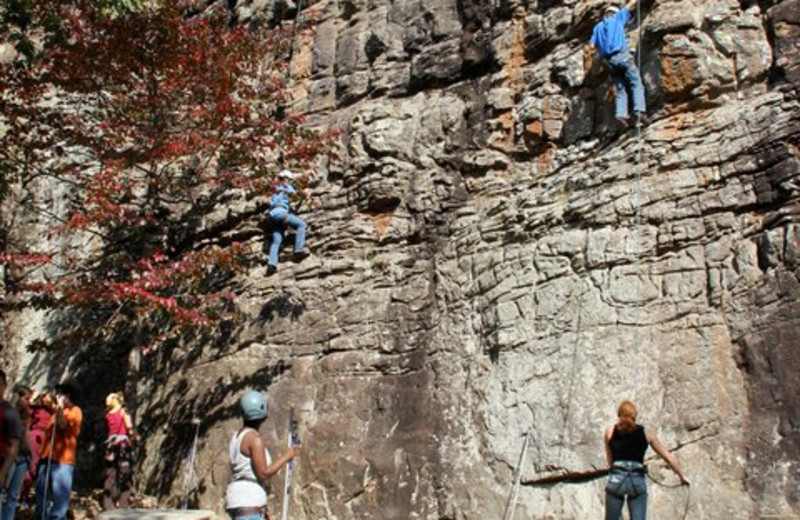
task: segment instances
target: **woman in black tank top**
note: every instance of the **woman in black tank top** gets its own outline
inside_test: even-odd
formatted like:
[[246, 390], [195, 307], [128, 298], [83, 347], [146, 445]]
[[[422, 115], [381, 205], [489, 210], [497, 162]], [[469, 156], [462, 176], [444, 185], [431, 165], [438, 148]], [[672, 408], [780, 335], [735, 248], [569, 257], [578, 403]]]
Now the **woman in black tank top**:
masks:
[[690, 483], [684, 476], [676, 459], [661, 443], [653, 432], [636, 423], [636, 407], [632, 402], [625, 400], [618, 407], [618, 423], [607, 429], [604, 436], [606, 455], [610, 470], [606, 488], [606, 501], [605, 520], [619, 520], [625, 503], [627, 501], [630, 520], [645, 520], [647, 504], [647, 489], [645, 477], [644, 455], [649, 445], [663, 459], [676, 474], [684, 486]]

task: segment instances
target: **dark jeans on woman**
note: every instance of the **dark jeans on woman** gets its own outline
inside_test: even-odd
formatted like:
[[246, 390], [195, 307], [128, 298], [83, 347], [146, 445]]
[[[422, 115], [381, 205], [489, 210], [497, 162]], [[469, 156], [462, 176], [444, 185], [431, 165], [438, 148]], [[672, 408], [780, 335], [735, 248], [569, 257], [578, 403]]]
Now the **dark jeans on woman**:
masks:
[[107, 461], [104, 484], [103, 505], [103, 510], [109, 510], [117, 508], [126, 508], [130, 507], [130, 499], [132, 491], [132, 469], [130, 461], [122, 459], [118, 459], [114, 461]]

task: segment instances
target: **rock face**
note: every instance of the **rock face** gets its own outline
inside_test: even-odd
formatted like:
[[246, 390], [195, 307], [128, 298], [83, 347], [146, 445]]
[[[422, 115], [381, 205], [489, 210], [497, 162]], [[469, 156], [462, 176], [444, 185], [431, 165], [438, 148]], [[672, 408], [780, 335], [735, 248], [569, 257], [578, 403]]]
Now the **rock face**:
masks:
[[[138, 360], [138, 415], [147, 435], [139, 479], [152, 491], [186, 496], [220, 513], [227, 478], [226, 445], [236, 426], [234, 401], [245, 387], [266, 390], [273, 410], [264, 428], [280, 452], [289, 405], [299, 417], [304, 446], [297, 464], [291, 515], [298, 519], [473, 519], [503, 515], [526, 432], [531, 432], [516, 509], [517, 518], [595, 519], [604, 506], [603, 482], [534, 486], [533, 479], [564, 471], [604, 466], [602, 435], [622, 398], [633, 398], [640, 408], [640, 422], [655, 430], [680, 461], [697, 492], [664, 487], [678, 482], [660, 461], [651, 465], [650, 508], [653, 518], [681, 517], [740, 520], [800, 513], [800, 279], [800, 207], [798, 203], [800, 112], [800, 1], [676, 0], [644, 3], [630, 39], [641, 33], [641, 61], [652, 122], [640, 131], [619, 129], [613, 118], [613, 88], [601, 63], [586, 68], [584, 46], [604, 1], [356, 0], [296, 2], [237, 2], [239, 19], [262, 16], [277, 24], [299, 13], [318, 18], [312, 33], [298, 35], [291, 68], [296, 85], [295, 110], [345, 130], [339, 155], [320, 171], [314, 189], [324, 207], [307, 214], [313, 256], [298, 265], [284, 260], [277, 275], [267, 279], [264, 264], [250, 271], [238, 302], [248, 319], [223, 345], [195, 345]], [[21, 351], [46, 329], [32, 324], [29, 310], [6, 317], [6, 339]], [[20, 374], [36, 375], [43, 362], [20, 356]], [[274, 479], [272, 509], [278, 512], [281, 478]], [[249, 245], [261, 257], [263, 236]]]

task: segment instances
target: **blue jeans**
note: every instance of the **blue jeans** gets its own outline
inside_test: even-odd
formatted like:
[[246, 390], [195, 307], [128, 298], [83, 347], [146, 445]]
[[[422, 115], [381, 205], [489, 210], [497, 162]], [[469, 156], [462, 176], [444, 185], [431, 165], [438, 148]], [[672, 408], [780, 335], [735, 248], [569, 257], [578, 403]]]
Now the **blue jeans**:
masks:
[[275, 207], [270, 210], [270, 216], [272, 223], [272, 241], [270, 246], [268, 263], [272, 266], [278, 266], [278, 255], [284, 236], [287, 225], [295, 230], [294, 252], [299, 252], [305, 248], [306, 223], [300, 218], [282, 207]]
[[12, 520], [14, 519], [19, 498], [24, 479], [28, 469], [30, 458], [29, 456], [17, 457], [15, 464], [12, 468], [7, 492], [0, 517], [1, 520]]
[[[44, 520], [43, 513], [47, 515], [45, 520], [66, 520], [69, 507], [70, 495], [73, 479], [74, 465], [52, 462], [50, 468], [50, 482], [47, 481], [47, 459], [41, 459], [39, 465], [36, 486], [36, 520]], [[45, 503], [45, 492], [46, 494], [47, 503]]]
[[646, 109], [644, 88], [639, 71], [632, 56], [627, 52], [620, 52], [607, 59], [607, 64], [616, 88], [616, 96], [615, 115], [619, 118], [627, 118], [629, 114], [628, 109], [628, 93], [627, 89], [630, 88], [633, 96], [633, 109], [635, 113], [644, 113]]
[[644, 473], [633, 472], [622, 469], [612, 469], [609, 475], [606, 487], [606, 497], [605, 520], [620, 520], [624, 503], [627, 499], [630, 520], [645, 520], [647, 511], [647, 488]]

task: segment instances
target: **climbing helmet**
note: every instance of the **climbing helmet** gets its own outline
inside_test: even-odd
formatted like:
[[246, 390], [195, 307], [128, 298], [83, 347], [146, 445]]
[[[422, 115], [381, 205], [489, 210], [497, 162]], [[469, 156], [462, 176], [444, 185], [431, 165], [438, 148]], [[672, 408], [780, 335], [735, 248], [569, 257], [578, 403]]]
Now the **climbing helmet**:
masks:
[[256, 420], [265, 418], [267, 415], [267, 399], [265, 395], [254, 390], [249, 390], [242, 395], [239, 401], [241, 412], [244, 420]]

